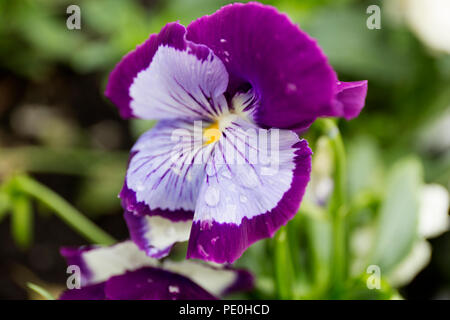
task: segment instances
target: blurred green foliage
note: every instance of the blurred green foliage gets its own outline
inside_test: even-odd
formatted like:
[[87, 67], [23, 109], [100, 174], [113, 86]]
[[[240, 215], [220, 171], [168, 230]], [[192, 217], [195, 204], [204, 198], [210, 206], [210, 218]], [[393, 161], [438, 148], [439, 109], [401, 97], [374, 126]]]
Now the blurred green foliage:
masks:
[[[294, 220], [273, 240], [260, 242], [252, 246], [237, 263], [257, 274], [257, 288], [247, 297], [260, 298], [286, 297], [303, 298], [385, 299], [396, 297], [398, 292], [389, 285], [388, 275], [410, 252], [418, 238], [417, 226], [419, 189], [425, 183], [435, 182], [450, 187], [450, 151], [447, 145], [441, 144], [442, 134], [449, 135], [449, 130], [435, 130], [443, 115], [450, 115], [450, 55], [434, 53], [424, 46], [406, 26], [390, 19], [382, 9], [382, 29], [370, 31], [366, 26], [366, 6], [380, 1], [342, 0], [273, 0], [263, 2], [276, 6], [316, 39], [343, 81], [369, 79], [369, 92], [366, 107], [358, 118], [350, 122], [339, 122], [347, 153], [346, 176], [346, 222], [344, 226], [348, 243], [356, 230], [367, 227], [375, 230], [368, 255], [356, 257], [348, 247], [344, 252], [348, 276], [339, 292], [330, 290], [331, 265], [333, 260], [332, 219], [326, 209], [306, 200]], [[61, 1], [41, 0], [0, 0], [0, 67], [33, 85], [51, 81], [54, 70], [63, 67], [81, 76], [100, 75], [97, 91], [102, 92], [109, 72], [122, 56], [170, 21], [178, 20], [185, 25], [196, 18], [213, 12], [230, 1], [192, 0], [97, 0]], [[79, 176], [81, 180], [75, 205], [92, 217], [117, 211], [121, 207], [117, 198], [125, 172], [128, 150], [107, 149], [99, 150], [82, 143], [89, 134], [83, 126], [58, 118], [59, 123], [77, 137], [57, 148], [45, 139], [32, 146], [20, 144], [7, 146], [0, 140], [0, 176], [6, 181], [17, 174], [28, 172]], [[0, 189], [0, 221], [11, 211], [13, 235], [18, 245], [25, 248], [32, 243], [33, 208], [30, 201], [36, 195], [8, 190], [6, 183]], [[380, 265], [383, 271], [382, 290], [369, 290], [366, 285], [367, 275], [365, 268], [357, 268], [354, 273], [350, 265], [358, 259], [364, 260], [363, 266], [370, 264]], [[65, 10], [70, 3], [81, 6], [82, 20], [81, 30], [67, 30]], [[129, 125], [130, 135], [133, 140], [155, 123], [134, 119]], [[315, 151], [318, 139], [324, 134], [318, 126], [313, 126], [306, 136]], [[279, 258], [296, 270], [295, 276], [288, 275], [271, 263]], [[76, 209], [65, 207], [66, 203], [61, 199], [64, 208], [75, 215], [80, 214]], [[280, 289], [273, 276], [288, 285]], [[276, 257], [269, 256], [275, 246]]]

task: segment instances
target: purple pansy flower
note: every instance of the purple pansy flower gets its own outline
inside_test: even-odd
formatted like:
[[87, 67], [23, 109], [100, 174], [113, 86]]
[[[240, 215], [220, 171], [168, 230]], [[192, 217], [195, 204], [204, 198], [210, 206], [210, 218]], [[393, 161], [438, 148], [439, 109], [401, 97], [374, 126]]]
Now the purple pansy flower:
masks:
[[[364, 105], [367, 89], [367, 81], [347, 83], [340, 82], [324, 55], [315, 42], [275, 8], [255, 3], [228, 5], [213, 14], [194, 21], [187, 28], [175, 22], [167, 24], [159, 34], [151, 35], [147, 41], [125, 56], [112, 72], [105, 93], [107, 97], [117, 105], [122, 116], [161, 120], [154, 128], [143, 134], [132, 149], [123, 190], [120, 194], [131, 236], [138, 246], [151, 256], [159, 258], [167, 255], [175, 242], [189, 240], [187, 256], [222, 263], [235, 261], [254, 241], [271, 236], [297, 212], [310, 175], [311, 163], [311, 151], [306, 141], [298, 137], [297, 133], [306, 130], [316, 118], [329, 116], [350, 119], [358, 115]], [[271, 141], [267, 146], [260, 141]]]
[[81, 273], [81, 288], [66, 290], [59, 299], [68, 300], [166, 300], [207, 299], [216, 299], [221, 296], [232, 292], [250, 290], [253, 286], [253, 276], [245, 270], [237, 270], [209, 265], [198, 261], [186, 260], [179, 262], [167, 260], [162, 262], [148, 256], [131, 241], [127, 241], [108, 247], [87, 247], [78, 249], [64, 248], [60, 251], [66, 259], [68, 264], [78, 266]]

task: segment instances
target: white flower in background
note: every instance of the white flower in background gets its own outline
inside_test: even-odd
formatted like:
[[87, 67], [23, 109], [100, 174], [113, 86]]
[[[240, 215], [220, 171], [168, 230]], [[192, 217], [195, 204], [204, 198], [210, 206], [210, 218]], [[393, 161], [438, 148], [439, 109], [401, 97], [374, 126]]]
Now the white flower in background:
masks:
[[432, 250], [431, 246], [428, 241], [424, 240], [419, 240], [413, 247], [411, 251], [407, 257], [390, 273], [389, 278], [390, 284], [395, 287], [399, 287], [405, 285], [413, 280], [421, 270], [427, 266], [430, 261], [431, 257]]
[[449, 205], [449, 195], [447, 190], [442, 186], [435, 184], [429, 184], [423, 186], [421, 191], [420, 198], [419, 221], [418, 226], [418, 233], [421, 239], [416, 242], [411, 251], [405, 259], [390, 273], [389, 278], [391, 284], [397, 287], [405, 285], [414, 279], [417, 275], [430, 261], [432, 249], [430, 243], [424, 239], [436, 237], [449, 230], [450, 222], [448, 213]]
[[439, 114], [439, 116], [433, 119], [422, 128], [418, 134], [418, 145], [422, 152], [444, 153], [450, 150], [450, 136], [449, 132], [450, 124], [450, 104], [446, 109], [446, 110]]
[[435, 184], [424, 185], [421, 192], [419, 216], [419, 234], [425, 238], [431, 238], [436, 237], [449, 230], [450, 222], [450, 218], [448, 214], [449, 202], [449, 195], [447, 190], [442, 186]]
[[422, 42], [434, 50], [444, 52], [450, 53], [450, 0], [385, 0], [384, 3], [386, 9], [393, 19], [403, 19]]

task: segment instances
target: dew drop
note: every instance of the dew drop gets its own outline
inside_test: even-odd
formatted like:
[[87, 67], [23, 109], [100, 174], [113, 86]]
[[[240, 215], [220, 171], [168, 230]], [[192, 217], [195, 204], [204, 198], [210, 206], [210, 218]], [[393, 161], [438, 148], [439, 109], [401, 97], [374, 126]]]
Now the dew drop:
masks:
[[296, 92], [297, 90], [297, 86], [293, 83], [288, 83], [286, 87], [286, 92], [287, 94]]
[[210, 176], [215, 176], [217, 172], [216, 173], [216, 168], [212, 165], [207, 165], [206, 170], [207, 175]]
[[249, 200], [248, 199], [245, 195], [240, 195], [240, 199], [239, 197], [241, 203], [245, 203]]
[[169, 286], [168, 289], [170, 293], [179, 293], [180, 291], [179, 287], [177, 286]]
[[257, 186], [259, 184], [259, 180], [257, 175], [256, 174], [253, 169], [249, 169], [249, 171], [244, 174], [243, 175], [241, 179], [242, 179], [242, 183], [245, 187], [249, 188], [253, 188]]
[[224, 169], [221, 173], [221, 174], [224, 178], [231, 179], [232, 176], [231, 175], [230, 171], [228, 169]]
[[212, 221], [210, 220], [205, 220], [200, 223], [200, 229], [201, 231], [210, 230], [212, 227]]
[[204, 248], [200, 243], [197, 247], [198, 250], [200, 254], [204, 257], [209, 257], [209, 255], [205, 250]]
[[208, 186], [206, 191], [205, 192], [205, 196], [204, 194], [206, 204], [212, 207], [216, 206], [219, 202], [220, 198], [220, 192], [217, 188], [212, 186]]
[[262, 167], [261, 170], [261, 175], [269, 176], [273, 176], [277, 174], [278, 172], [278, 167], [266, 166], [268, 167]]
[[226, 43], [227, 42], [226, 39], [222, 38], [223, 39], [220, 39], [221, 44], [222, 43]]

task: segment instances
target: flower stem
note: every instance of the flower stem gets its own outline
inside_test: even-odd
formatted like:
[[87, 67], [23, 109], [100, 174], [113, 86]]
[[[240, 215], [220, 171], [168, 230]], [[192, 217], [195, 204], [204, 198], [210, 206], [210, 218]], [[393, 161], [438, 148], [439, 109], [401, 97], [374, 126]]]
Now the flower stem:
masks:
[[278, 298], [286, 300], [288, 299], [292, 299], [293, 295], [293, 269], [289, 245], [287, 229], [286, 227], [282, 227], [277, 233], [274, 238], [274, 267], [276, 290]]
[[333, 150], [333, 158], [335, 166], [334, 171], [334, 189], [329, 204], [329, 209], [332, 227], [332, 242], [333, 247], [331, 263], [330, 278], [330, 283], [335, 292], [339, 291], [347, 275], [346, 254], [346, 225], [345, 221], [346, 205], [346, 157], [345, 150], [342, 138], [338, 128], [333, 120], [329, 119], [321, 119], [322, 129], [330, 140], [330, 144]]
[[11, 221], [12, 227], [12, 233], [17, 245], [22, 249], [27, 249], [30, 245], [32, 241], [33, 235], [33, 217], [30, 199], [26, 195], [22, 194], [17, 194], [13, 197]]
[[73, 207], [65, 200], [57, 194], [45, 186], [25, 175], [20, 175], [13, 178], [14, 187], [19, 191], [31, 195], [49, 207], [61, 218], [69, 225], [74, 228], [77, 232], [90, 241], [95, 244], [108, 245], [114, 244], [117, 241], [84, 216], [83, 214]]

